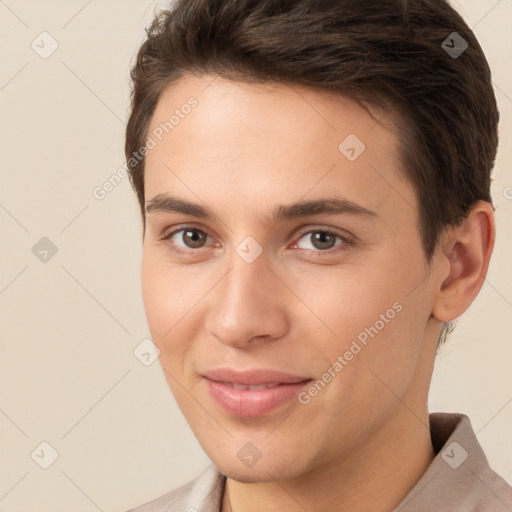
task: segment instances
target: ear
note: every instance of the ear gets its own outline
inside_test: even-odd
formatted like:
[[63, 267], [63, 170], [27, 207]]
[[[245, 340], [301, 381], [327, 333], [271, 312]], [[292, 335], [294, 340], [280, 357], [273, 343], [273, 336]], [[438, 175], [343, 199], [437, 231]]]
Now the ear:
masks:
[[466, 218], [460, 226], [450, 227], [443, 233], [441, 241], [441, 257], [449, 270], [438, 290], [434, 301], [432, 315], [441, 322], [452, 321], [466, 311], [478, 294], [485, 280], [495, 240], [495, 229], [494, 210], [490, 203], [483, 201], [477, 201]]

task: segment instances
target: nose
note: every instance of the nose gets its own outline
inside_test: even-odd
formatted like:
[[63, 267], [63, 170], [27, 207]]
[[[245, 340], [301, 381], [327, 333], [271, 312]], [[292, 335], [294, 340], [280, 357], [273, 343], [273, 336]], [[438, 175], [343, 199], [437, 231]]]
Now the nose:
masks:
[[206, 319], [206, 328], [209, 333], [217, 338], [223, 343], [232, 347], [243, 348], [259, 343], [263, 343], [283, 337], [288, 328], [288, 315], [286, 310], [287, 304], [292, 303], [290, 293], [271, 268], [263, 254], [250, 264], [234, 253], [230, 263], [230, 269], [218, 285], [212, 290], [210, 306]]

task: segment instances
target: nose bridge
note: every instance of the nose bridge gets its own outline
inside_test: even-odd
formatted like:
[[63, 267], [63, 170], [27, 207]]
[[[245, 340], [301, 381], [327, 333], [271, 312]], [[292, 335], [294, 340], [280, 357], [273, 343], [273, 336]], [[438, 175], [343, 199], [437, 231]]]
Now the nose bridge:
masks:
[[264, 304], [270, 305], [268, 294], [269, 274], [272, 274], [268, 266], [267, 259], [260, 255], [257, 259], [249, 263], [235, 251], [230, 261], [230, 271], [224, 280], [222, 296], [220, 299], [220, 303], [226, 313], [232, 316], [233, 321], [239, 317], [240, 319], [249, 317], [248, 313], [251, 312], [253, 316], [261, 310]]
[[281, 308], [279, 301], [279, 294], [276, 294], [277, 280], [269, 266], [267, 258], [261, 253], [253, 260], [254, 254], [249, 241], [247, 246], [243, 243], [239, 245], [232, 255], [229, 262], [229, 271], [216, 290], [207, 320], [207, 327], [209, 331], [223, 342], [235, 346], [243, 346], [256, 336], [269, 336], [276, 337], [281, 336], [286, 326], [285, 313]]
[[231, 270], [227, 276], [224, 284], [226, 301], [226, 305], [230, 305], [237, 306], [237, 309], [248, 303], [255, 305], [262, 290], [264, 290], [264, 284], [266, 280], [265, 273], [269, 271], [266, 264], [262, 260], [248, 264], [237, 255], [232, 258]]

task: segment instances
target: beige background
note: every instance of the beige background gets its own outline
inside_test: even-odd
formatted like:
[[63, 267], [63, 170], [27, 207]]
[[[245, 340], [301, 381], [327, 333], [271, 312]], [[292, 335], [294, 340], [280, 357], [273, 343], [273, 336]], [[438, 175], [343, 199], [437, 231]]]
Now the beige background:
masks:
[[[0, 512], [123, 511], [171, 489], [195, 477], [208, 462], [173, 400], [157, 362], [145, 367], [132, 352], [149, 334], [144, 313], [139, 280], [141, 226], [137, 202], [126, 178], [100, 201], [92, 193], [124, 164], [123, 140], [128, 104], [128, 68], [155, 8], [164, 2], [125, 0], [20, 1], [0, 0], [0, 138], [2, 146], [0, 200], [1, 245], [0, 300]], [[463, 0], [455, 5], [475, 31], [490, 61], [502, 117], [500, 153], [493, 178], [498, 230], [497, 244], [484, 289], [439, 355], [431, 392], [430, 409], [468, 413], [494, 469], [512, 483], [512, 267], [509, 262], [512, 244], [512, 154], [512, 72], [510, 64], [512, 1]], [[58, 252], [43, 263], [31, 252], [34, 245], [44, 236], [51, 240]], [[60, 46], [45, 60], [30, 47], [33, 40], [39, 52], [51, 50], [50, 36], [38, 36], [46, 30]], [[46, 470], [39, 466], [50, 461], [51, 449], [39, 444], [46, 440], [58, 453], [58, 458]]]

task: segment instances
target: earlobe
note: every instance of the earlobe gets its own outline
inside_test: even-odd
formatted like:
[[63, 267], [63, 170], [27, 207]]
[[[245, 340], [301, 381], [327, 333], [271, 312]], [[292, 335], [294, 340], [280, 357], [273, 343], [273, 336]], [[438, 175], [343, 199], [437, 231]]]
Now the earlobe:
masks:
[[495, 234], [494, 212], [491, 204], [484, 201], [478, 201], [460, 226], [452, 227], [445, 233], [443, 243], [443, 252], [442, 257], [449, 268], [448, 274], [443, 277], [435, 299], [432, 315], [441, 322], [448, 322], [454, 320], [467, 310], [478, 294], [482, 286], [486, 276], [492, 251], [494, 246]]

